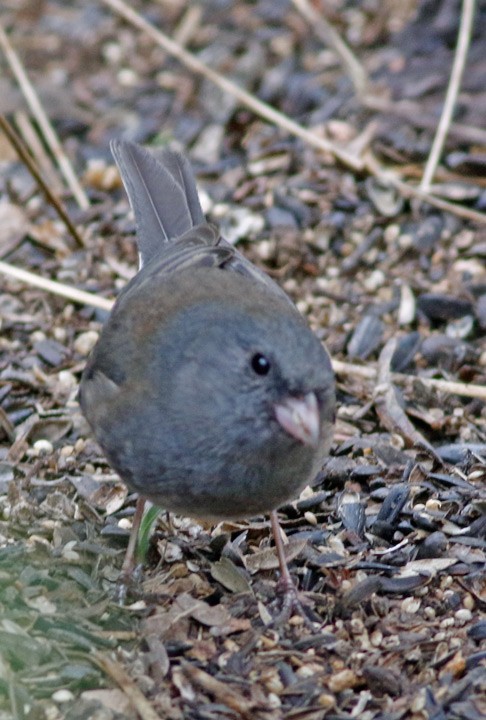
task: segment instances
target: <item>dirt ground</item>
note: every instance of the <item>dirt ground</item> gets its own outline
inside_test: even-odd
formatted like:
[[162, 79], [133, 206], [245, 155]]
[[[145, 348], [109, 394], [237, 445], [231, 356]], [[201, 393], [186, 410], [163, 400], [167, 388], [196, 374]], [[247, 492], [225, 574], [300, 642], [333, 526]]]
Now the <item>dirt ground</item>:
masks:
[[[138, 0], [129, 4], [136, 18], [124, 17], [121, 0], [5, 0], [0, 9], [0, 109], [33, 157], [47, 186], [60, 198], [80, 237], [73, 236], [0, 129], [0, 261], [67, 286], [67, 298], [0, 271], [0, 720], [251, 719], [288, 720], [478, 720], [486, 716], [486, 489], [486, 130], [485, 7], [476, 8], [466, 67], [429, 200], [416, 197], [442, 109], [454, 58], [462, 5], [456, 1], [318, 2]], [[136, 500], [107, 464], [80, 412], [76, 397], [81, 372], [117, 293], [137, 270], [134, 224], [108, 146], [118, 136], [155, 147], [168, 144], [186, 151], [195, 169], [205, 212], [229, 240], [282, 285], [326, 344], [336, 365], [338, 411], [333, 448], [312, 486], [280, 512], [291, 570], [305, 598], [314, 630], [297, 614], [285, 626], [271, 626], [279, 609], [278, 568], [267, 518], [209, 526], [159, 513], [151, 535], [145, 522], [146, 563], [123, 605], [114, 595]], [[46, 148], [42, 124], [8, 58], [3, 31], [34, 89], [80, 185], [65, 180]], [[147, 22], [227, 80], [282, 114], [273, 120], [206, 77], [147, 30]], [[327, 27], [307, 13], [327, 21], [354, 56], [354, 63], [341, 57]], [[70, 294], [70, 288], [86, 291], [101, 300], [99, 308]], [[382, 177], [387, 170], [404, 186]]]

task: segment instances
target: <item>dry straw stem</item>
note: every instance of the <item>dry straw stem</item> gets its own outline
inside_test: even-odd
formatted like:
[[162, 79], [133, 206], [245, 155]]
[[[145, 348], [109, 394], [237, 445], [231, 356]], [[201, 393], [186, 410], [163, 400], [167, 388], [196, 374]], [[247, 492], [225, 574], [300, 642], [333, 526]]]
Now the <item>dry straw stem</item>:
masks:
[[[52, 280], [46, 279], [28, 271], [17, 268], [0, 260], [0, 273], [32, 286], [65, 298], [76, 304], [85, 305], [108, 311], [113, 308], [114, 300], [98, 296]], [[399, 384], [404, 384], [418, 381], [427, 387], [445, 393], [480, 399], [486, 401], [486, 387], [469, 383], [467, 384], [436, 379], [425, 378], [399, 373], [392, 373], [392, 380]], [[374, 382], [377, 378], [377, 370], [369, 364], [365, 366], [333, 360], [333, 368], [336, 374], [342, 376], [361, 377]]]
[[486, 223], [486, 215], [435, 197], [401, 180], [393, 173], [383, 170], [369, 152], [366, 160], [357, 156], [306, 129], [280, 112], [268, 105], [206, 65], [175, 41], [153, 26], [122, 0], [101, 0], [132, 25], [147, 35], [168, 53], [175, 57], [188, 68], [213, 82], [224, 91], [229, 93], [258, 116], [297, 137], [317, 149], [330, 153], [342, 163], [355, 171], [365, 170], [381, 180], [390, 184], [406, 197], [415, 197], [443, 210], [478, 223]]
[[294, 6], [302, 15], [307, 21], [313, 29], [316, 35], [326, 44], [330, 45], [338, 56], [346, 69], [350, 77], [357, 95], [361, 98], [366, 94], [369, 86], [369, 80], [366, 72], [363, 66], [352, 52], [333, 27], [324, 16], [318, 13], [307, 0], [292, 0]]
[[433, 195], [409, 184], [401, 180], [396, 173], [382, 168], [374, 156], [370, 152], [366, 158], [366, 167], [370, 174], [389, 184], [394, 187], [406, 198], [416, 198], [425, 202], [445, 212], [449, 212], [461, 218], [469, 220], [478, 224], [486, 224], [486, 214], [471, 209], [465, 206], [454, 204]]
[[[429, 130], [434, 130], [437, 126], [437, 122], [436, 118], [430, 115], [424, 115], [420, 102], [408, 100], [397, 100], [370, 94], [367, 94], [362, 100], [364, 105], [368, 108], [372, 110], [395, 115], [404, 118], [413, 126]], [[486, 129], [457, 122], [451, 122], [449, 129], [449, 134], [452, 135], [461, 142], [479, 145], [486, 145]]]
[[12, 46], [0, 23], [0, 46], [24, 96], [24, 97], [44, 136], [45, 141], [57, 163], [69, 189], [81, 209], [85, 210], [89, 208], [90, 203], [83, 189], [80, 184], [56, 134], [43, 108], [36, 92], [31, 84], [19, 58]]
[[330, 153], [348, 167], [358, 171], [362, 169], [363, 163], [359, 158], [338, 147], [329, 141], [316, 135], [265, 103], [259, 100], [253, 95], [207, 66], [174, 40], [170, 38], [152, 25], [122, 0], [101, 0], [124, 19], [150, 37], [153, 41], [195, 73], [204, 76], [223, 90], [231, 95], [257, 115], [305, 141], [312, 146], [325, 152]]
[[[417, 376], [400, 373], [392, 373], [391, 378], [394, 383], [402, 385], [418, 382], [430, 389], [447, 394], [456, 395], [478, 399], [486, 401], [486, 386], [469, 383], [462, 383], [430, 378], [422, 378]], [[376, 381], [378, 376], [377, 369], [369, 364], [365, 365], [367, 366], [344, 362], [337, 360], [333, 360], [333, 369], [338, 376], [347, 377], [360, 377], [366, 380]]]
[[[381, 167], [375, 157], [369, 151], [364, 159], [364, 168], [372, 175], [390, 184], [405, 197], [419, 199], [439, 209], [478, 223], [486, 224], [486, 215], [462, 206], [448, 202], [429, 193], [430, 183], [436, 168], [450, 124], [464, 66], [470, 39], [475, 0], [464, 0], [463, 10], [457, 48], [446, 101], [422, 181], [419, 187], [415, 187], [403, 181], [394, 173]], [[381, 98], [368, 94], [370, 83], [363, 67], [329, 23], [310, 6], [307, 0], [292, 0], [293, 4], [307, 20], [318, 37], [332, 46], [347, 69], [359, 98], [368, 107], [395, 113], [395, 104]], [[478, 137], [483, 137], [483, 130], [458, 126], [457, 131], [472, 136], [470, 141], [477, 141]], [[411, 112], [410, 105], [403, 105], [413, 114], [418, 112], [416, 106]]]
[[[258, 115], [306, 141], [314, 147], [331, 153], [337, 158], [354, 169], [359, 169], [363, 167], [362, 161], [338, 148], [328, 141], [318, 137], [300, 126], [206, 66], [179, 45], [149, 24], [121, 0], [101, 0], [137, 28], [146, 33], [157, 43], [191, 69], [213, 81], [220, 87], [234, 96]], [[90, 306], [108, 311], [113, 307], [113, 300], [97, 296], [49, 279], [45, 279], [35, 274], [0, 261], [0, 273], [43, 290], [63, 297], [75, 303]], [[396, 176], [381, 169], [373, 158], [367, 158], [366, 167], [374, 175], [387, 180], [408, 197], [418, 197], [441, 209], [452, 212], [477, 222], [486, 222], [486, 216], [436, 198], [400, 180]], [[486, 388], [481, 386], [420, 377], [419, 381], [428, 387], [442, 392], [486, 400]], [[361, 377], [374, 381], [377, 377], [377, 370], [369, 365], [366, 367], [334, 360], [333, 365], [335, 372], [339, 375]], [[16, 68], [16, 77], [25, 75], [0, 25], [0, 42], [12, 66]], [[394, 373], [392, 377], [393, 381], [401, 384], [417, 381], [415, 376]], [[25, 85], [30, 88], [27, 79]]]
[[[292, 0], [295, 7], [309, 23], [315, 34], [337, 54], [349, 75], [359, 100], [368, 108], [405, 117], [416, 126], [428, 129], [437, 129], [437, 139], [442, 129], [434, 117], [424, 117], [419, 103], [406, 100], [394, 100], [373, 94], [367, 71], [325, 17], [317, 12], [307, 0]], [[450, 79], [450, 89], [451, 97], [447, 96], [446, 107], [451, 109], [447, 124], [444, 119], [444, 125], [451, 134], [464, 141], [476, 144], [486, 143], [486, 129], [451, 122], [452, 111], [459, 86], [470, 39], [472, 19], [474, 14], [474, 0], [469, 0], [464, 3], [455, 62]], [[424, 192], [429, 190], [429, 185], [421, 187]], [[437, 151], [432, 149], [431, 159]]]
[[89, 656], [111, 679], [123, 692], [126, 696], [130, 704], [142, 720], [160, 720], [160, 716], [155, 710], [147, 699], [120, 663], [104, 654], [94, 650]]
[[9, 121], [12, 128], [15, 128], [17, 134], [23, 141], [23, 145], [27, 148], [35, 163], [45, 183], [57, 196], [61, 196], [65, 192], [65, 187], [52, 159], [44, 145], [42, 140], [37, 131], [33, 117], [27, 110], [17, 110]]
[[110, 311], [113, 306], [113, 301], [75, 288], [56, 281], [44, 278], [38, 275], [11, 265], [0, 260], [0, 272], [4, 275], [20, 281], [30, 286], [36, 287], [47, 292], [63, 297], [73, 302], [78, 304], [91, 306], [103, 310]]
[[0, 127], [20, 158], [24, 163], [44, 193], [48, 201], [54, 208], [79, 247], [85, 246], [83, 240], [68, 214], [58, 199], [46, 183], [22, 141], [8, 121], [4, 116], [0, 115]]
[[470, 42], [473, 21], [475, 9], [475, 0], [463, 0], [462, 12], [457, 44], [452, 68], [443, 109], [431, 149], [420, 185], [420, 190], [429, 191], [430, 185], [438, 165], [449, 129], [457, 98], [465, 65]]

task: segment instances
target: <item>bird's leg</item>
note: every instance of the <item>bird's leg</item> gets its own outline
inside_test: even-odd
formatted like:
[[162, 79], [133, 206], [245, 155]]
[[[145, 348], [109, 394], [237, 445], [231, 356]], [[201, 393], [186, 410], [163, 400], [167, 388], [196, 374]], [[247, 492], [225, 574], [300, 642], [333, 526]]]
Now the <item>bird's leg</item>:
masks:
[[145, 504], [145, 499], [141, 497], [138, 497], [136, 503], [135, 512], [133, 518], [131, 531], [121, 572], [122, 575], [130, 576], [132, 574], [136, 564], [136, 550], [139, 531], [144, 512]]
[[279, 523], [277, 511], [273, 510], [270, 514], [270, 518], [280, 570], [280, 578], [278, 584], [278, 589], [283, 597], [282, 609], [278, 615], [273, 619], [272, 625], [278, 625], [286, 623], [289, 619], [294, 611], [299, 613], [308, 627], [314, 630], [313, 624], [308, 618], [298, 589], [291, 577], [285, 555], [284, 544], [282, 540], [280, 523]]
[[123, 603], [125, 599], [127, 591], [127, 587], [133, 579], [136, 568], [136, 550], [139, 531], [144, 512], [145, 504], [145, 499], [138, 496], [128, 544], [119, 578], [117, 584], [116, 595], [117, 601]]
[[273, 510], [270, 514], [270, 519], [280, 570], [280, 579], [279, 584], [283, 592], [289, 591], [297, 593], [297, 589], [292, 579], [289, 571], [284, 549], [284, 545], [281, 534], [281, 527], [278, 518], [277, 510]]

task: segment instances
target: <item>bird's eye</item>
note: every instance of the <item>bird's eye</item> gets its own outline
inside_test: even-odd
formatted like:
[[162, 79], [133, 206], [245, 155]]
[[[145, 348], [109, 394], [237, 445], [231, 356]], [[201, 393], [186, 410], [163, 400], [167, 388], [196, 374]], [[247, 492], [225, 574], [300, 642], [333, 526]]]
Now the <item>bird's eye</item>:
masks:
[[256, 353], [251, 360], [251, 366], [255, 373], [262, 376], [267, 375], [269, 371], [271, 366], [270, 362], [264, 355], [260, 353]]

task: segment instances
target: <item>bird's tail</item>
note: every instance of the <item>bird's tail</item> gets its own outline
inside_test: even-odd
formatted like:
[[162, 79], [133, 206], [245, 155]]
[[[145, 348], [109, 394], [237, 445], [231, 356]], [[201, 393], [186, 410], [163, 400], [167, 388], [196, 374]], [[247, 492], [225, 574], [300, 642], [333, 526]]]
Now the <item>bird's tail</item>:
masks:
[[122, 140], [113, 140], [110, 146], [121, 175], [136, 220], [138, 245], [142, 265], [148, 263], [160, 250], [160, 242], [167, 242], [182, 235], [194, 226], [204, 222], [204, 216], [199, 201], [193, 172], [187, 159], [179, 153], [165, 149], [157, 157], [137, 144]]

